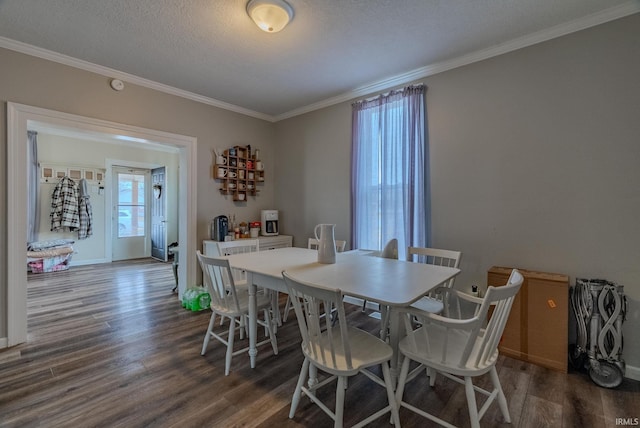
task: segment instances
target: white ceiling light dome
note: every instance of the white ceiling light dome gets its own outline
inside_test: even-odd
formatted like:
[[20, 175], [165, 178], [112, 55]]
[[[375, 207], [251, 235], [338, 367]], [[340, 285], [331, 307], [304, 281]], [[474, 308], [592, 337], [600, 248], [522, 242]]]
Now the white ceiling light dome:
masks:
[[273, 33], [281, 31], [290, 21], [293, 17], [293, 10], [291, 6], [283, 0], [250, 0], [247, 5], [247, 13], [261, 30], [266, 32]]

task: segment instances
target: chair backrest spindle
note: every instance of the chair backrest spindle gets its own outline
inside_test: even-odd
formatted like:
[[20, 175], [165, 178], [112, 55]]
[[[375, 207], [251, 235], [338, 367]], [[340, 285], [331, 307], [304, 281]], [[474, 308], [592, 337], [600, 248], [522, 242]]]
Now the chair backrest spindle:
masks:
[[[258, 239], [242, 239], [231, 241], [217, 242], [217, 247], [219, 256], [227, 256], [237, 254], [256, 252], [260, 251]], [[233, 274], [234, 278], [237, 283], [246, 281], [246, 272], [240, 269], [236, 269], [232, 268], [231, 271]]]
[[[466, 348], [461, 359], [461, 365], [466, 365], [471, 362], [475, 366], [485, 365], [495, 355], [499, 342], [504, 330], [515, 297], [523, 282], [523, 277], [518, 271], [514, 269], [511, 274], [506, 286], [496, 287], [490, 286], [485, 294], [483, 302], [475, 317], [477, 323], [472, 330], [471, 335]], [[474, 361], [468, 361], [469, 357], [474, 349], [476, 350]], [[486, 326], [484, 329], [482, 323], [489, 318]], [[489, 314], [490, 307], [493, 307], [493, 312]], [[479, 342], [475, 338], [480, 338]]]
[[236, 313], [240, 312], [240, 308], [236, 292], [235, 283], [228, 260], [204, 256], [198, 250], [197, 257], [203, 272], [203, 281], [210, 295], [211, 301], [211, 305], [221, 312], [230, 313]]
[[[317, 250], [319, 245], [319, 241], [315, 238], [308, 238], [308, 249], [315, 249]], [[335, 241], [336, 245], [336, 251], [339, 252], [343, 252], [345, 248], [346, 244], [346, 240], [337, 240]]]
[[[458, 268], [461, 260], [461, 251], [446, 250], [433, 248], [413, 247], [409, 246], [407, 252], [407, 261], [415, 261], [423, 263], [447, 267]], [[454, 278], [452, 278], [443, 285], [450, 288], [453, 286]]]
[[[342, 292], [337, 289], [327, 289], [293, 280], [287, 273], [283, 271], [283, 277], [293, 304], [302, 338], [302, 346], [305, 353], [309, 353], [316, 360], [320, 361], [329, 367], [338, 368], [340, 358], [344, 359], [349, 370], [353, 367], [346, 317], [342, 301], [343, 297]], [[331, 314], [334, 309], [337, 315], [337, 324], [333, 324]], [[334, 340], [336, 333], [341, 335], [340, 341]], [[336, 343], [341, 343], [341, 349], [336, 348]]]

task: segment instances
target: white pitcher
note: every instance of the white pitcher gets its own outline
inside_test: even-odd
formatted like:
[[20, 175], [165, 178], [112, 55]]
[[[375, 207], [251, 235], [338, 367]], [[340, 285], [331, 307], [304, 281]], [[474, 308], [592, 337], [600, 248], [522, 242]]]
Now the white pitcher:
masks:
[[[332, 264], [336, 262], [336, 246], [334, 234], [335, 224], [318, 224], [314, 230], [315, 237], [318, 241], [318, 262], [325, 264]], [[318, 229], [320, 229], [320, 233], [318, 236]]]

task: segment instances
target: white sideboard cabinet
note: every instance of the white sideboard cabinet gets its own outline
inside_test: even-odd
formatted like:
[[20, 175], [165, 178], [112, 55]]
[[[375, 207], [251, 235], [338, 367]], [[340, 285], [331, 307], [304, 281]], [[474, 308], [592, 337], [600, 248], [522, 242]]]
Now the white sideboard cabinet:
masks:
[[[276, 236], [261, 236], [255, 239], [259, 239], [259, 247], [260, 251], [270, 250], [280, 248], [292, 247], [293, 237], [288, 235], [278, 235]], [[217, 249], [217, 241], [209, 240], [203, 240], [203, 254], [209, 256], [215, 256], [218, 254]]]

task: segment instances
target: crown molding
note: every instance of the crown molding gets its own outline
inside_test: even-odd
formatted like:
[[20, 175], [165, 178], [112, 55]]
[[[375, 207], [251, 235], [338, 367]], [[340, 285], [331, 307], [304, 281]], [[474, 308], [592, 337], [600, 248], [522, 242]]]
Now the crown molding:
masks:
[[625, 4], [615, 7], [537, 32], [485, 49], [446, 61], [430, 65], [361, 86], [353, 90], [328, 99], [299, 108], [274, 117], [276, 122], [360, 97], [391, 89], [433, 75], [487, 59], [530, 46], [624, 17], [640, 12], [640, 0], [631, 0]]
[[0, 37], [0, 47], [65, 65], [104, 76], [121, 80], [133, 84], [194, 101], [260, 119], [272, 122], [275, 120], [273, 116], [251, 110], [238, 106], [160, 83], [86, 61], [45, 49], [3, 37]]
[[139, 77], [113, 69], [3, 37], [0, 37], [0, 47], [59, 63], [108, 77], [122, 80], [126, 82], [241, 114], [270, 122], [276, 122], [354, 99], [390, 89], [439, 73], [467, 65], [530, 46], [640, 12], [640, 0], [631, 0], [626, 3], [565, 23], [460, 57], [423, 67], [363, 85], [345, 93], [275, 116], [262, 113]]

